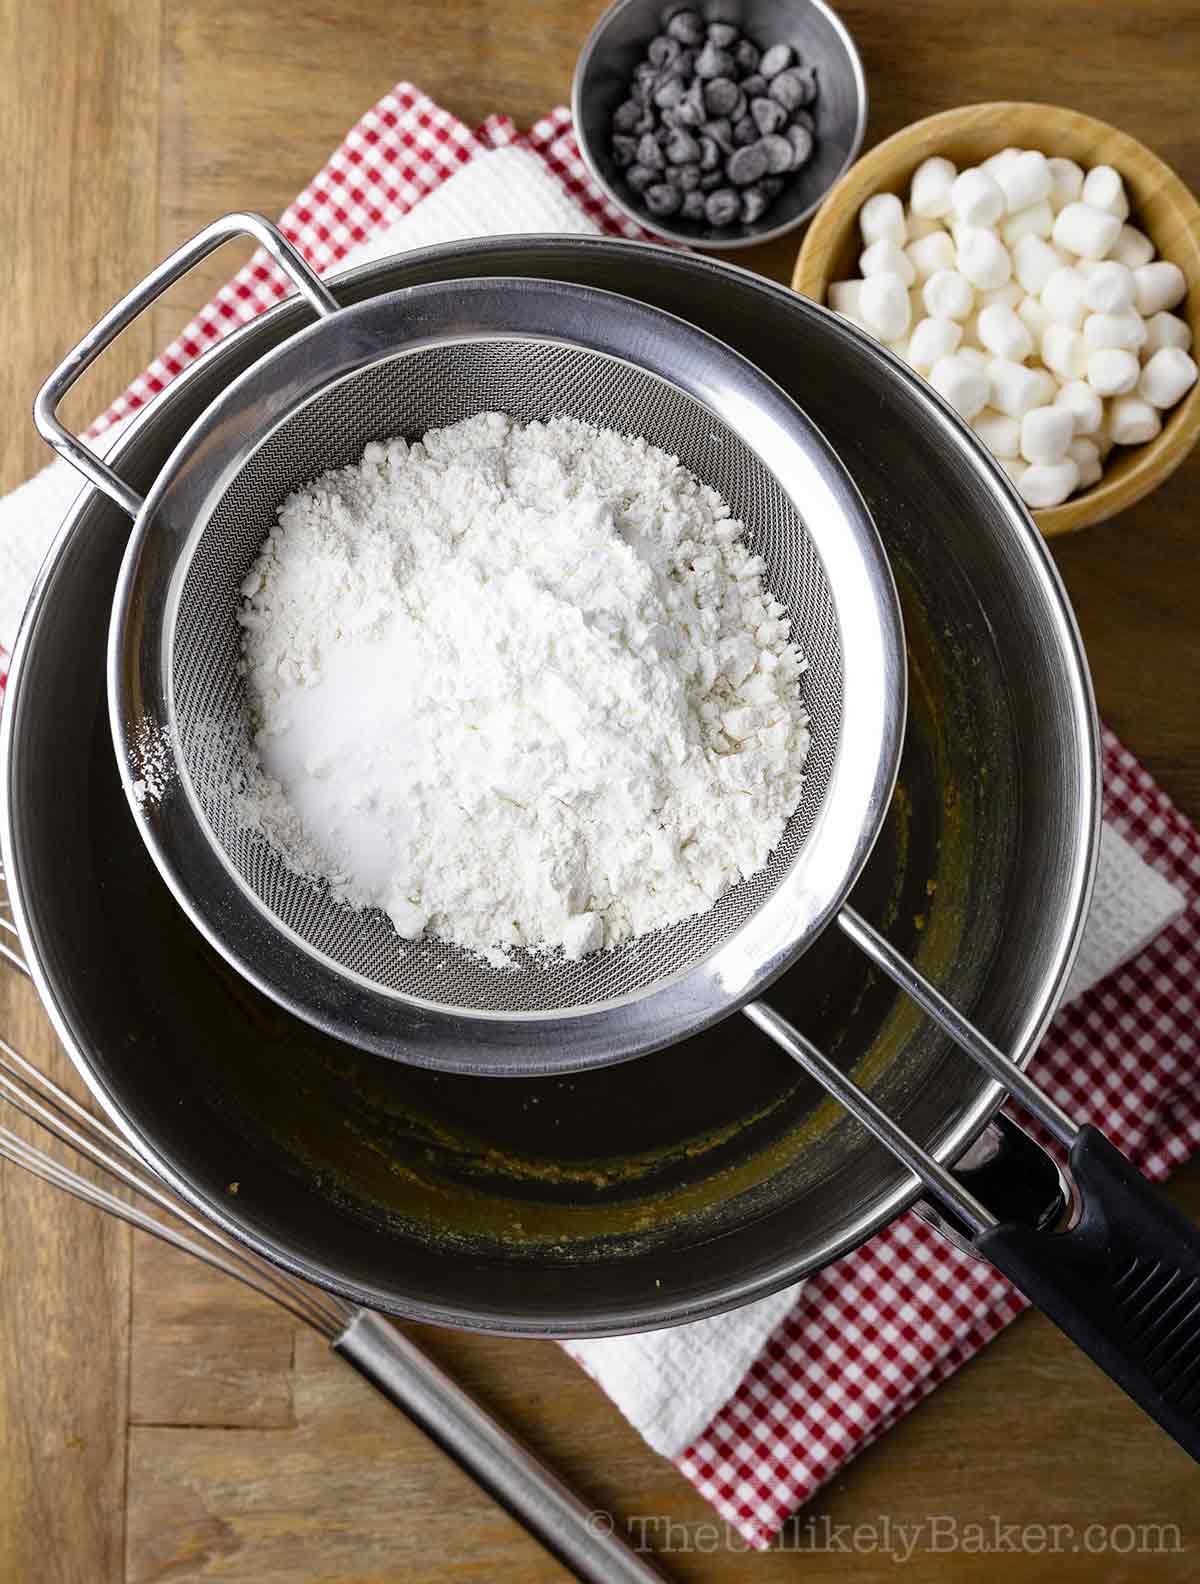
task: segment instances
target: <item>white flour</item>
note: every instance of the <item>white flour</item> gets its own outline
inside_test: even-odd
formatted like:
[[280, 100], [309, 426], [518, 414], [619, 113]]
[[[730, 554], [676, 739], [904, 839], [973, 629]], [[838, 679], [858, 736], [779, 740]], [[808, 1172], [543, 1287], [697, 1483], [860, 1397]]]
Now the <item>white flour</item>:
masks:
[[243, 588], [244, 670], [263, 776], [243, 800], [243, 812], [298, 872], [325, 875], [348, 904], [384, 908], [404, 938], [430, 932], [496, 958], [510, 947], [561, 948], [573, 958], [707, 909], [728, 888], [765, 865], [799, 799], [809, 731], [797, 680], [805, 665], [727, 506], [675, 460], [644, 442], [564, 418], [525, 426], [488, 412], [409, 444], [370, 444], [360, 465], [329, 473], [287, 500]]

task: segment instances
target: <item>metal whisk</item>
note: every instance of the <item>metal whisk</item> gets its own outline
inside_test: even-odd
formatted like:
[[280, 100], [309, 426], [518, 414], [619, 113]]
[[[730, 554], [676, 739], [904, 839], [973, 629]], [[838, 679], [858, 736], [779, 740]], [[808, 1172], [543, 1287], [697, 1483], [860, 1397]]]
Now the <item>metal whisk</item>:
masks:
[[[663, 1575], [615, 1534], [596, 1532], [589, 1524], [591, 1510], [399, 1330], [379, 1316], [312, 1287], [263, 1261], [183, 1203], [113, 1128], [70, 1095], [0, 1036], [0, 1097], [77, 1156], [99, 1167], [154, 1208], [154, 1213], [139, 1208], [0, 1124], [0, 1156], [81, 1200], [193, 1256], [275, 1302], [296, 1319], [317, 1331], [352, 1367], [403, 1412], [578, 1578], [590, 1584], [662, 1584]], [[29, 976], [3, 882], [0, 869], [0, 956]]]

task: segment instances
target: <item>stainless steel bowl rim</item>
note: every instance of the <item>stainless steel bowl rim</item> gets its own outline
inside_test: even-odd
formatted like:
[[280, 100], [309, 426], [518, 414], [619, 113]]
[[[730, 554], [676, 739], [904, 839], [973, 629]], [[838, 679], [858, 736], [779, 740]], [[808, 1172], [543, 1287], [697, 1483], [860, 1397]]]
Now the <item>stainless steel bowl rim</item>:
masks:
[[[231, 1213], [230, 1201], [200, 1192], [129, 1118], [93, 1066], [87, 1033], [68, 1017], [63, 992], [45, 964], [49, 943], [41, 941], [25, 896], [22, 857], [13, 824], [13, 725], [24, 680], [24, 656], [43, 611], [45, 593], [59, 558], [95, 492], [85, 484], [74, 501], [41, 566], [28, 601], [10, 664], [7, 707], [0, 713], [0, 842], [11, 901], [31, 975], [50, 1021], [83, 1082], [110, 1119], [164, 1181], [226, 1231], [296, 1275], [369, 1305], [373, 1295], [256, 1234]], [[1091, 748], [1081, 769], [1088, 792], [1076, 808], [1076, 864], [1056, 948], [1041, 968], [1037, 992], [1029, 996], [1008, 1052], [1021, 1067], [1028, 1066], [1054, 1013], [1081, 940], [1094, 881], [1101, 815], [1099, 730], [1083, 646], [1075, 618], [1046, 545], [1003, 476], [966, 427], [908, 367], [872, 343], [871, 350], [895, 376], [909, 382], [936, 413], [950, 443], [974, 466], [984, 465], [1013, 505], [1014, 523], [1024, 520], [1025, 548], [1057, 612], [1061, 639], [1072, 660], [1071, 697], [1077, 728]], [[580, 1337], [623, 1334], [678, 1324], [712, 1315], [780, 1290], [848, 1252], [910, 1208], [921, 1196], [915, 1179], [902, 1180], [853, 1219], [806, 1264], [799, 1265], [783, 1251], [770, 1277], [745, 1283], [725, 1282], [710, 1300], [683, 1308], [646, 1303], [607, 1318], [603, 1324], [585, 1321], [532, 1326], [463, 1308], [413, 1303], [402, 1310], [412, 1320], [464, 1329], [527, 1336]], [[190, 381], [236, 343], [279, 318], [298, 315], [302, 310], [294, 298], [275, 305], [231, 334], [173, 380], [156, 401], [135, 417], [109, 454], [114, 463], [136, 450], [142, 423], [167, 413], [187, 391]], [[974, 1139], [1006, 1098], [1003, 1088], [979, 1074], [956, 1124], [930, 1147], [939, 1162], [952, 1163]], [[656, 243], [545, 235], [476, 240], [471, 249], [484, 260], [519, 245], [625, 255], [660, 254]], [[800, 312], [835, 317], [783, 287], [728, 262], [691, 256], [687, 266], [715, 277], [734, 273], [756, 289]], [[338, 273], [329, 284], [366, 291], [389, 268], [386, 260]], [[430, 266], [456, 258], [460, 245], [451, 243], [419, 251]], [[840, 334], [853, 333], [838, 320]]]
[[857, 117], [842, 164], [822, 194], [803, 210], [780, 224], [758, 230], [748, 236], [724, 238], [714, 235], [698, 242], [659, 222], [645, 210], [632, 206], [601, 172], [593, 156], [589, 139], [583, 134], [582, 90], [585, 73], [612, 17], [642, 0], [617, 0], [597, 19], [582, 48], [572, 77], [571, 116], [580, 152], [590, 175], [617, 209], [640, 227], [688, 248], [727, 252], [762, 245], [792, 232], [810, 218], [857, 158], [864, 139], [869, 112], [869, 94], [865, 75], [854, 39], [837, 13], [823, 0], [806, 0], [809, 5], [824, 16], [842, 43], [856, 86]]

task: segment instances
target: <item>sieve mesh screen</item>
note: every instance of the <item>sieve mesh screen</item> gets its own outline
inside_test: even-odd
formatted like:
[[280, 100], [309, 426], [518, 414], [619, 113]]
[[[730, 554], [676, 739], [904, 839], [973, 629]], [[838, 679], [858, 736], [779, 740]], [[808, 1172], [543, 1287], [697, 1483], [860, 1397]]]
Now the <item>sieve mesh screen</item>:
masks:
[[[258, 446], [223, 494], [200, 535], [183, 583], [171, 640], [173, 699], [182, 758], [213, 838], [264, 909], [330, 965], [389, 993], [483, 1014], [568, 1013], [645, 992], [709, 955], [748, 920], [794, 863], [822, 805], [834, 762], [842, 712], [842, 656], [834, 602], [824, 568], [789, 498], [757, 455], [705, 406], [655, 375], [607, 355], [572, 346], [526, 338], [465, 341], [427, 347], [377, 363], [326, 389], [295, 412]], [[495, 968], [462, 949], [436, 940], [402, 941], [382, 911], [352, 911], [310, 880], [294, 875], [261, 836], [248, 829], [237, 811], [233, 788], [244, 743], [236, 592], [287, 495], [327, 470], [357, 462], [368, 442], [402, 436], [411, 440], [485, 410], [499, 410], [524, 423], [564, 415], [643, 438], [672, 454], [723, 498], [746, 526], [748, 543], [766, 561], [766, 583], [790, 613], [792, 635], [810, 664], [804, 683], [813, 730], [803, 797], [768, 867], [731, 890], [708, 912], [581, 961], [516, 953], [513, 968]]]

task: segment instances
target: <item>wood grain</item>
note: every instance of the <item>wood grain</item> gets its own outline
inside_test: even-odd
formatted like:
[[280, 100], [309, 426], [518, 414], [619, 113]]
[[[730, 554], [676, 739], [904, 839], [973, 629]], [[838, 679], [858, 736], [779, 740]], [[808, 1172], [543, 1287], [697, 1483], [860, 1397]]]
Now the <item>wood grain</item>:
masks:
[[[24, 5], [5, 0], [0, 7], [0, 138], [5, 151], [5, 179], [0, 185], [0, 296], [4, 355], [0, 359], [0, 489], [11, 489], [48, 459], [27, 418], [37, 382], [63, 350], [66, 335], [94, 320], [157, 242], [158, 95], [143, 91], [158, 78], [158, 5], [141, 0]], [[0, 1581], [114, 1584], [123, 1579], [129, 1292], [129, 1234], [7, 1165], [0, 1172]], [[28, 984], [6, 969], [0, 987], [0, 1029], [60, 1081], [75, 1081]], [[115, 348], [105, 376], [117, 390], [143, 366], [153, 349], [145, 328]], [[67, 412], [79, 419], [101, 399], [94, 383]]]
[[[978, 164], [1007, 146], [1035, 147], [1050, 155], [1072, 158], [1085, 167], [1107, 164], [1122, 172], [1133, 209], [1131, 220], [1153, 240], [1159, 256], [1180, 265], [1190, 293], [1180, 311], [1189, 321], [1194, 339], [1200, 342], [1200, 204], [1177, 175], [1145, 145], [1117, 128], [1074, 110], [1024, 101], [967, 105], [917, 122], [869, 151], [836, 186], [805, 235], [791, 282], [796, 290], [823, 304], [832, 281], [856, 277], [861, 244], [857, 217], [864, 202], [875, 193], [890, 192], [906, 198], [913, 171], [933, 154], [948, 158], [960, 168]], [[1197, 384], [1166, 418], [1161, 434], [1148, 444], [1116, 450], [1107, 460], [1102, 481], [1059, 506], [1034, 512], [1035, 521], [1048, 538], [1100, 523], [1131, 507], [1159, 486], [1178, 467], [1200, 436], [1200, 388]]]
[[[458, 1580], [550, 1584], [565, 1574], [306, 1332], [236, 1285], [138, 1241], [130, 1329], [123, 1318], [130, 1281], [124, 1233], [8, 1175], [0, 1181], [0, 1583], [251, 1580], [256, 1584]], [[9, 488], [45, 460], [26, 417], [34, 386], [66, 344], [163, 253], [220, 211], [246, 205], [278, 213], [364, 109], [404, 76], [471, 122], [500, 107], [525, 125], [567, 94], [573, 58], [599, 7], [570, 0], [343, 0], [336, 6], [293, 0], [0, 0], [0, 60], [0, 114], [9, 166], [0, 196], [2, 485]], [[1020, 1584], [1048, 1579], [1174, 1584], [1198, 1575], [1200, 1520], [1193, 1467], [1044, 1320], [1027, 1316], [819, 1494], [803, 1517], [831, 1523], [926, 1520], [933, 1514], [1011, 1522], [1180, 1523], [1184, 1550], [1166, 1555], [962, 1555], [919, 1550], [906, 1574], [934, 1584]], [[1044, 97], [1104, 118], [1157, 150], [1193, 188], [1200, 186], [1196, 0], [1164, 0], [1151, 7], [1063, 0], [1053, 18], [1064, 48], [1047, 68], [1041, 0], [1012, 0], [994, 14], [943, 0], [854, 0], [840, 9], [860, 45], [872, 90], [871, 143], [923, 115], [971, 100]], [[1119, 518], [1053, 545], [1088, 642], [1102, 713], [1193, 818], [1200, 817], [1198, 462], [1194, 455], [1165, 486]], [[421, 1342], [597, 1505], [671, 1543], [662, 1563], [677, 1580], [894, 1580], [901, 1571], [888, 1556], [788, 1550], [748, 1559], [695, 1491], [645, 1445], [587, 1379], [555, 1346], [422, 1331]], [[100, 381], [114, 390], [196, 309], [236, 262], [231, 249], [182, 284], [106, 359]], [[55, 1047], [28, 991], [7, 974], [0, 985], [0, 1019], [45, 1060]], [[785, 239], [738, 261], [787, 281], [797, 244]], [[1171, 1191], [1200, 1213], [1200, 1168], [1191, 1167]], [[103, 390], [83, 395], [76, 416], [101, 404]]]

